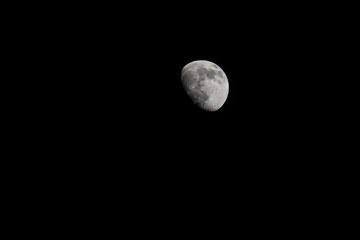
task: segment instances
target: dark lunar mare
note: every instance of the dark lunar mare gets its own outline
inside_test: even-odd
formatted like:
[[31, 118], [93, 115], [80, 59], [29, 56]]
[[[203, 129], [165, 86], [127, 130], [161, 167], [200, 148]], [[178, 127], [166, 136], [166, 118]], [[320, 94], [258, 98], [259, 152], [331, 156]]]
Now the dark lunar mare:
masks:
[[204, 91], [200, 90], [196, 91], [195, 92], [194, 90], [193, 99], [196, 104], [201, 105], [209, 99], [209, 97]]
[[210, 79], [214, 79], [217, 74], [217, 71], [216, 71], [212, 69], [203, 68], [199, 68], [197, 71], [200, 76], [204, 76], [204, 75]]
[[198, 103], [202, 103], [208, 100], [209, 98], [209, 97], [201, 88], [202, 84], [201, 86], [201, 81], [199, 81], [196, 86], [195, 88], [194, 95], [194, 96]]
[[222, 71], [217, 71], [218, 74], [222, 80], [222, 82], [225, 80], [223, 79], [224, 77], [224, 75]]
[[201, 80], [205, 80], [205, 76], [209, 79], [210, 79], [220, 84], [222, 84], [224, 81], [224, 75], [222, 71], [220, 70], [216, 70], [210, 69], [203, 67], [198, 69], [197, 68], [197, 72], [201, 78]]

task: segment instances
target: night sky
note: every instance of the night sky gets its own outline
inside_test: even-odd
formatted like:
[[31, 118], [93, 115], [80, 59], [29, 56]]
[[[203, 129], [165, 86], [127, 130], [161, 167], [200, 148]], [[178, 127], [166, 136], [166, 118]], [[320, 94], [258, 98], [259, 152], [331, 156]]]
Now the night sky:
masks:
[[[48, 72], [55, 78], [53, 88], [48, 94], [56, 96], [55, 105], [49, 105], [49, 109], [54, 109], [52, 119], [56, 119], [56, 130], [59, 134], [57, 151], [67, 163], [65, 169], [85, 182], [90, 191], [100, 181], [98, 191], [109, 192], [119, 188], [129, 190], [136, 202], [154, 195], [177, 199], [186, 202], [189, 196], [201, 206], [205, 200], [222, 198], [226, 201], [240, 201], [238, 194], [244, 201], [241, 205], [261, 209], [261, 200], [267, 197], [267, 204], [286, 204], [272, 199], [268, 196], [295, 196], [300, 188], [315, 189], [313, 183], [324, 166], [321, 153], [327, 149], [323, 139], [330, 135], [324, 114], [330, 109], [329, 101], [325, 97], [330, 81], [322, 77], [324, 72], [331, 71], [324, 60], [330, 55], [323, 37], [324, 26], [316, 21], [316, 11], [308, 11], [306, 17], [299, 7], [288, 7], [286, 12], [275, 6], [229, 6], [188, 8], [183, 4], [179, 6], [169, 6], [168, 10], [149, 11], [147, 7], [126, 9], [106, 6], [103, 10], [94, 5], [91, 11], [76, 10], [65, 28], [63, 22], [59, 23], [64, 34], [57, 30], [50, 39], [54, 39], [48, 54], [58, 56], [57, 62]], [[207, 112], [197, 107], [186, 94], [181, 84], [181, 70], [188, 63], [196, 60], [208, 60], [220, 66], [227, 76], [229, 83], [229, 95], [224, 105], [217, 112]]]
[[[289, 17], [263, 12], [259, 13], [253, 12], [241, 16], [221, 14], [222, 20], [211, 19], [207, 22], [203, 19], [178, 21], [166, 16], [156, 18], [124, 19], [115, 16], [96, 27], [93, 25], [76, 39], [70, 56], [74, 73], [69, 81], [74, 84], [74, 96], [78, 97], [80, 116], [86, 118], [90, 113], [91, 125], [100, 130], [103, 125], [108, 131], [124, 129], [126, 136], [137, 140], [146, 139], [150, 142], [159, 141], [159, 145], [171, 145], [172, 148], [183, 147], [179, 142], [187, 142], [195, 148], [207, 148], [206, 142], [228, 149], [232, 146], [238, 145], [234, 139], [248, 143], [254, 141], [253, 149], [257, 145], [268, 148], [279, 141], [275, 148], [290, 144], [288, 138], [298, 141], [297, 134], [305, 134], [311, 121], [311, 114], [317, 114], [316, 103], [316, 94], [321, 84], [318, 78], [318, 69], [323, 67], [318, 59], [321, 52], [314, 37], [305, 35], [296, 19], [285, 21]], [[196, 107], [186, 95], [181, 85], [180, 76], [182, 67], [193, 60], [207, 60], [218, 64], [227, 75], [230, 87], [228, 99], [219, 111], [210, 113]], [[147, 148], [149, 144], [140, 145]], [[278, 17], [269, 18], [274, 15]]]
[[[302, 20], [300, 10], [283, 11], [274, 6], [242, 6], [239, 11], [231, 10], [231, 6], [220, 6], [211, 17], [199, 14], [199, 11], [186, 11], [187, 15], [174, 7], [166, 11], [153, 12], [145, 10], [124, 16], [113, 10], [99, 11], [95, 14], [84, 11], [82, 15], [77, 15], [76, 21], [69, 21], [69, 28], [65, 28], [67, 33], [57, 38], [57, 50], [60, 54], [58, 72], [65, 98], [57, 101], [66, 113], [63, 117], [74, 140], [80, 138], [81, 146], [97, 151], [92, 156], [108, 155], [117, 158], [130, 152], [130, 156], [145, 155], [138, 160], [149, 165], [152, 160], [180, 163], [181, 169], [209, 167], [215, 169], [219, 167], [233, 171], [243, 164], [253, 166], [253, 159], [269, 167], [269, 159], [277, 159], [273, 170], [277, 169], [277, 164], [304, 157], [314, 145], [323, 125], [321, 115], [326, 109], [319, 94], [323, 89], [324, 80], [320, 77], [326, 66], [321, 60], [328, 55], [316, 21], [316, 12], [308, 12], [307, 18]], [[181, 85], [180, 73], [184, 65], [194, 60], [208, 60], [220, 66], [227, 75], [229, 82], [229, 96], [221, 109], [215, 112], [207, 112], [195, 106], [187, 96]]]
[[[38, 216], [37, 207], [26, 203], [30, 199], [45, 207], [47, 216], [58, 218], [61, 224], [56, 224], [44, 217], [45, 221], [60, 228], [78, 228], [81, 233], [91, 233], [102, 224], [101, 237], [112, 227], [120, 234], [125, 229], [154, 236], [151, 231], [182, 233], [189, 237], [185, 232], [192, 228], [201, 232], [198, 236], [215, 231], [222, 225], [218, 239], [231, 239], [223, 234], [235, 229], [238, 235], [244, 236], [243, 229], [248, 230], [250, 239], [257, 235], [274, 236], [271, 231], [283, 233], [284, 229], [296, 234], [308, 226], [318, 228], [321, 216], [326, 218], [333, 213], [329, 200], [335, 199], [334, 186], [344, 187], [336, 182], [339, 176], [334, 170], [344, 157], [333, 154], [336, 150], [334, 126], [343, 126], [337, 122], [342, 116], [333, 110], [342, 108], [338, 87], [340, 71], [333, 62], [334, 56], [333, 45], [328, 39], [334, 39], [333, 27], [325, 13], [333, 14], [322, 5], [289, 3], [257, 2], [228, 4], [224, 2], [208, 3], [168, 1], [167, 5], [152, 2], [108, 3], [98, 1], [51, 7], [46, 6], [45, 16], [27, 10], [36, 21], [21, 21], [21, 26], [29, 31], [12, 30], [23, 34], [16, 40], [22, 55], [14, 53], [12, 57], [20, 59], [26, 68], [15, 66], [14, 77], [19, 71], [26, 76], [21, 81], [14, 81], [15, 89], [22, 88], [25, 97], [13, 111], [22, 115], [15, 119], [16, 127], [20, 134], [12, 133], [12, 137], [28, 146], [15, 146], [13, 160], [19, 152], [26, 156], [14, 161], [17, 169], [22, 167], [31, 179], [37, 178], [39, 182], [34, 184], [26, 179], [20, 185], [28, 184], [29, 193], [19, 197], [19, 204], [36, 212], [28, 217]], [[208, 112], [199, 108], [190, 99], [181, 85], [181, 69], [194, 60], [207, 60], [216, 64], [226, 73], [229, 83], [228, 99], [218, 111]], [[34, 191], [38, 187], [41, 197]], [[5, 182], [15, 179], [15, 174]], [[83, 224], [87, 230], [79, 229]]]

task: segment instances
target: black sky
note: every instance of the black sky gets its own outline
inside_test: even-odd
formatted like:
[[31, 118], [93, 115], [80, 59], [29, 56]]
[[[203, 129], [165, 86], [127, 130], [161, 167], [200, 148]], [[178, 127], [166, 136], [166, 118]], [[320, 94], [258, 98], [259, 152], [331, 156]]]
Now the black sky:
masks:
[[[139, 233], [150, 235], [156, 231], [164, 235], [167, 229], [173, 235], [187, 234], [187, 230], [198, 230], [202, 235], [219, 231], [222, 240], [225, 233], [235, 231], [237, 235], [272, 235], [305, 233], [307, 229], [319, 228], [319, 233], [330, 232], [326, 220], [333, 221], [334, 206], [344, 206], [335, 201], [346, 194], [334, 192], [334, 188], [343, 188], [349, 183], [341, 184], [341, 170], [337, 170], [340, 162], [344, 162], [346, 151], [337, 148], [337, 142], [348, 140], [337, 136], [336, 131], [346, 131], [340, 121], [343, 116], [333, 109], [345, 107], [337, 100], [343, 97], [337, 88], [344, 77], [343, 72], [334, 62], [336, 53], [333, 49], [338, 37], [333, 30], [337, 22], [334, 11], [327, 11], [328, 3], [292, 3], [221, 1], [215, 3], [194, 1], [177, 3], [169, 0], [167, 4], [152, 1], [123, 3], [119, 1], [113, 3], [88, 1], [83, 3], [28, 4], [38, 11], [31, 11], [21, 2], [15, 9], [25, 8], [25, 19], [8, 18], [5, 23], [19, 21], [18, 27], [12, 29], [15, 47], [4, 45], [21, 64], [13, 66], [11, 76], [16, 94], [6, 99], [5, 106], [14, 100], [16, 106], [8, 116], [14, 120], [14, 126], [3, 125], [12, 135], [4, 141], [12, 147], [4, 161], [15, 165], [15, 175], [4, 166], [4, 172], [10, 173], [10, 177], [4, 177], [6, 188], [17, 180], [20, 187], [11, 187], [13, 192], [22, 194], [18, 198], [11, 193], [9, 199], [17, 199], [15, 209], [32, 209], [34, 213], [11, 214], [25, 223], [35, 222], [39, 230], [48, 229], [55, 235], [69, 229], [92, 234], [97, 229], [102, 235], [112, 228], [119, 234], [128, 229], [132, 235]], [[217, 112], [206, 112], [192, 103], [181, 85], [181, 69], [194, 60], [208, 60], [220, 66], [229, 79], [229, 95], [224, 105]], [[60, 229], [55, 232], [36, 221], [37, 217]], [[350, 128], [349, 133], [356, 137], [355, 131]], [[327, 226], [325, 231], [320, 228], [321, 223]], [[38, 209], [44, 209], [45, 215], [39, 213]]]
[[[24, 101], [23, 105], [29, 109], [19, 121], [32, 131], [23, 141], [30, 140], [29, 149], [39, 149], [46, 160], [37, 165], [29, 160], [40, 171], [50, 176], [39, 181], [50, 183], [48, 189], [62, 189], [71, 209], [83, 209], [84, 215], [92, 213], [93, 205], [112, 214], [116, 207], [129, 210], [131, 217], [147, 215], [149, 223], [162, 210], [172, 216], [181, 216], [187, 223], [196, 211], [206, 217], [213, 214], [213, 209], [228, 213], [241, 209], [235, 217], [244, 214], [251, 217], [241, 219], [256, 228], [251, 220], [260, 217], [271, 223], [281, 208], [287, 221], [286, 214], [297, 217], [299, 213], [308, 211], [323, 189], [331, 188], [325, 175], [334, 173], [325, 170], [334, 163], [323, 156], [331, 151], [332, 128], [330, 120], [338, 116], [331, 110], [336, 104], [336, 91], [331, 91], [336, 85], [336, 70], [330, 63], [333, 55], [326, 31], [333, 26], [320, 13], [326, 12], [324, 6], [264, 3], [231, 4], [187, 3], [165, 5], [158, 3], [135, 3], [131, 6], [120, 4], [87, 3], [46, 9], [48, 17], [40, 17], [38, 23], [30, 23], [24, 37], [27, 51], [21, 61], [33, 63], [26, 74], [37, 79], [26, 83], [37, 91], [28, 91], [38, 104]], [[224, 105], [217, 112], [206, 112], [192, 103], [181, 85], [181, 70], [188, 63], [197, 60], [208, 60], [220, 66], [227, 75], [229, 82], [229, 95]], [[57, 182], [48, 181], [52, 176]]]
[[[276, 6], [236, 6], [222, 5], [217, 8], [201, 8], [201, 3], [198, 8], [175, 7], [154, 11], [143, 8], [114, 8], [104, 7], [87, 11], [83, 9], [74, 10], [73, 15], [63, 28], [64, 34], [57, 33], [55, 49], [60, 58], [56, 68], [66, 98], [58, 102], [69, 114], [65, 115], [73, 128], [79, 130], [79, 137], [91, 144], [116, 145], [121, 139], [122, 145], [141, 153], [145, 149], [152, 149], [150, 156], [165, 155], [170, 158], [179, 154], [185, 158], [195, 153], [196, 159], [213, 159], [220, 162], [238, 158], [266, 158], [275, 154], [280, 158], [302, 156], [302, 145], [314, 141], [313, 132], [322, 123], [319, 117], [325, 109], [319, 94], [324, 82], [320, 77], [326, 66], [322, 60], [328, 55], [321, 32], [325, 28], [318, 25], [316, 11], [308, 11], [305, 18], [301, 9], [290, 6], [285, 10]], [[219, 111], [210, 113], [197, 108], [186, 95], [181, 85], [180, 74], [183, 66], [194, 60], [209, 60], [219, 65], [227, 75], [230, 87], [227, 101]], [[170, 155], [164, 153], [166, 148]]]
[[[324, 72], [331, 72], [325, 61], [331, 54], [323, 34], [325, 27], [317, 17], [317, 8], [286, 7], [258, 5], [221, 5], [217, 7], [196, 7], [188, 8], [184, 5], [153, 10], [145, 6], [139, 7], [112, 6], [73, 7], [59, 21], [49, 22], [45, 36], [41, 42], [46, 48], [45, 58], [47, 73], [53, 81], [48, 83], [46, 92], [53, 101], [49, 102], [47, 119], [52, 119], [51, 128], [58, 132], [62, 154], [81, 157], [79, 161], [72, 162], [77, 169], [87, 166], [107, 172], [124, 169], [138, 176], [143, 175], [151, 180], [154, 175], [184, 179], [179, 175], [184, 174], [189, 178], [224, 179], [241, 177], [264, 181], [280, 175], [282, 179], [299, 174], [305, 170], [321, 168], [322, 162], [309, 160], [317, 156], [312, 153], [324, 147], [322, 139], [330, 134], [324, 113], [331, 107], [324, 97], [327, 86], [333, 82], [322, 77]], [[181, 86], [180, 74], [184, 65], [195, 60], [207, 60], [218, 64], [225, 72], [229, 81], [229, 96], [222, 108], [215, 112], [207, 112], [196, 107], [190, 100]]]

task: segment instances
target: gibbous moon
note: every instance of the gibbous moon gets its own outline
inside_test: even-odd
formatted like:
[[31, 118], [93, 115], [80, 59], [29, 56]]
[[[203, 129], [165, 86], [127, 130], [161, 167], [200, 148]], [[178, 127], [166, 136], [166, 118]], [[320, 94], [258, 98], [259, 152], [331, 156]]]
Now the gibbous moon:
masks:
[[209, 61], [201, 60], [191, 62], [183, 67], [181, 74], [181, 78], [182, 84], [186, 92], [193, 102], [198, 106], [203, 109], [207, 111], [215, 111], [222, 107], [226, 100], [228, 95], [229, 89], [229, 85], [228, 80], [225, 74], [221, 68], [217, 65]]

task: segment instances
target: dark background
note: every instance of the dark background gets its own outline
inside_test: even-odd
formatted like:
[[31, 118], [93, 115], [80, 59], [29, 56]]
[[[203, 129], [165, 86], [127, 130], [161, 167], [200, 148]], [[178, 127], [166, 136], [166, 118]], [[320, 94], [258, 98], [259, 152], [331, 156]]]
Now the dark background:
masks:
[[[57, 12], [53, 21], [49, 21], [41, 30], [44, 37], [39, 40], [45, 50], [42, 61], [46, 64], [45, 78], [53, 80], [46, 82], [48, 98], [55, 100], [46, 102], [49, 113], [43, 122], [50, 125], [48, 136], [59, 134], [55, 147], [60, 155], [80, 159], [74, 162], [76, 169], [88, 166], [105, 171], [116, 171], [122, 169], [150, 179], [159, 176], [181, 179], [204, 179], [249, 177], [261, 181], [273, 180], [277, 176], [284, 180], [291, 176], [299, 176], [305, 172], [310, 173], [323, 166], [321, 160], [312, 161], [321, 155], [326, 146], [323, 139], [330, 135], [327, 121], [332, 102], [327, 97], [327, 89], [333, 86], [332, 69], [328, 63], [333, 53], [329, 48], [327, 28], [332, 26], [320, 12], [326, 12], [324, 5], [292, 6], [265, 4], [230, 5], [224, 4], [215, 6], [194, 3], [191, 8], [186, 4], [168, 6], [152, 4], [137, 6], [75, 5], [63, 12]], [[228, 76], [230, 88], [228, 99], [219, 111], [207, 112], [196, 107], [190, 100], [181, 86], [180, 75], [182, 67], [193, 60], [207, 60], [218, 64]], [[189, 178], [182, 178], [185, 173]]]
[[[54, 63], [55, 73], [59, 86], [54, 85], [54, 91], [61, 89], [59, 107], [63, 108], [59, 117], [64, 118], [73, 142], [78, 136], [85, 144], [107, 148], [103, 152], [113, 154], [120, 145], [127, 151], [131, 150], [136, 154], [149, 152], [148, 158], [172, 158], [179, 157], [197, 159], [194, 163], [212, 159], [218, 164], [220, 159], [235, 158], [248, 157], [265, 158], [271, 156], [278, 158], [295, 158], [305, 153], [309, 143], [314, 143], [324, 124], [323, 114], [329, 106], [325, 102], [326, 88], [333, 83], [323, 75], [332, 71], [327, 65], [326, 58], [331, 56], [324, 33], [327, 26], [313, 6], [309, 8], [276, 6], [239, 6], [221, 5], [216, 8], [200, 4], [189, 9], [178, 6], [158, 9], [152, 5], [143, 7], [101, 6], [88, 9], [84, 6], [74, 8], [73, 13], [49, 29], [64, 28], [59, 31], [51, 31], [55, 36], [49, 35], [54, 44], [49, 47], [49, 55], [58, 54], [58, 58]], [[210, 113], [199, 109], [189, 100], [181, 86], [180, 73], [183, 66], [192, 61], [202, 59], [212, 61], [219, 65], [228, 76], [230, 87], [228, 100], [218, 112]], [[119, 8], [128, 13], [123, 15]]]
[[[87, 211], [95, 201], [106, 211], [117, 211], [116, 204], [120, 209], [129, 209], [136, 221], [136, 214], [148, 213], [149, 220], [161, 210], [165, 212], [164, 218], [176, 215], [187, 217], [195, 213], [203, 217], [235, 211], [249, 216], [243, 220], [253, 227], [259, 215], [268, 222], [280, 214], [285, 220], [294, 216], [309, 214], [315, 207], [319, 215], [326, 211], [320, 195], [328, 189], [333, 178], [326, 178], [327, 170], [336, 164], [323, 156], [332, 152], [330, 143], [333, 133], [329, 120], [336, 117], [331, 110], [336, 104], [336, 94], [332, 90], [336, 84], [336, 71], [330, 63], [334, 53], [329, 42], [334, 24], [325, 16], [327, 5], [242, 4], [176, 3], [167, 5], [151, 3], [134, 6], [83, 3], [83, 4], [50, 7], [40, 15], [33, 14], [39, 21], [23, 23], [30, 31], [25, 34], [28, 52], [24, 61], [34, 63], [27, 73], [37, 77], [32, 98], [37, 99], [37, 104], [25, 101], [30, 110], [26, 116], [28, 126], [33, 132], [27, 140], [37, 146], [28, 150], [49, 161], [39, 161], [37, 168], [57, 181], [48, 181], [55, 197], [89, 218], [99, 210]], [[183, 66], [194, 60], [206, 60], [214, 62], [223, 69], [229, 80], [229, 96], [222, 108], [215, 112], [206, 112], [193, 104], [181, 86], [180, 75]]]

